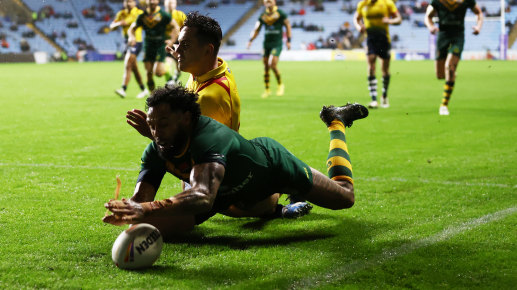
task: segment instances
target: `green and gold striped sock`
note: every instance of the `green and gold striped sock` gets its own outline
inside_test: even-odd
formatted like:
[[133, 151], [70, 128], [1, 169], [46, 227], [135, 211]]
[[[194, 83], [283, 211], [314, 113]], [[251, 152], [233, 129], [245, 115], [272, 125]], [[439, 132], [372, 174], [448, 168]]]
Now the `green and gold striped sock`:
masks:
[[447, 81], [444, 86], [444, 89], [442, 102], [442, 106], [448, 106], [449, 101], [454, 87], [454, 81]]
[[352, 171], [352, 167], [349, 154], [345, 136], [345, 127], [342, 122], [336, 119], [337, 120], [332, 121], [330, 126], [328, 127], [330, 134], [330, 145], [329, 152], [327, 160], [327, 171], [329, 178], [336, 181], [341, 180], [345, 180], [353, 184]]
[[266, 90], [269, 89], [270, 76], [269, 73], [265, 73], [264, 76], [264, 82]]

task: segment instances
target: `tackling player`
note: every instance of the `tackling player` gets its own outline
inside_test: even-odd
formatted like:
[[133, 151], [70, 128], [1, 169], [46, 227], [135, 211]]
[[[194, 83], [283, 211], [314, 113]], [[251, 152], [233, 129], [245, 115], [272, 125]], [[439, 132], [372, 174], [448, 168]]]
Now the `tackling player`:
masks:
[[[128, 31], [129, 36], [128, 41], [129, 45], [134, 45], [136, 42], [136, 29], [141, 26], [145, 32], [144, 47], [145, 52], [144, 57], [144, 64], [147, 75], [147, 84], [149, 91], [153, 91], [155, 88], [155, 83], [153, 79], [153, 75], [160, 77], [166, 74], [164, 62], [166, 53], [165, 50], [166, 41], [169, 41], [176, 39], [179, 29], [177, 25], [170, 15], [164, 11], [163, 12], [159, 6], [160, 0], [146, 0], [146, 8], [143, 14], [139, 15], [137, 19], [130, 27]], [[174, 28], [168, 38], [165, 37], [165, 30], [168, 25], [172, 25]], [[141, 98], [148, 96], [148, 92], [142, 92], [136, 97]]]
[[143, 94], [148, 94], [142, 80], [138, 67], [137, 58], [142, 48], [142, 30], [140, 26], [135, 32], [135, 45], [133, 46], [128, 45], [128, 30], [131, 24], [136, 21], [137, 17], [144, 12], [138, 8], [135, 0], [124, 0], [123, 5], [124, 9], [120, 10], [116, 15], [115, 19], [110, 25], [110, 29], [113, 30], [119, 27], [122, 27], [122, 34], [125, 40], [126, 45], [125, 52], [124, 66], [123, 83], [121, 87], [114, 92], [124, 99], [126, 96], [126, 89], [131, 77], [131, 73], [132, 71], [138, 84]]
[[263, 0], [265, 11], [260, 16], [251, 34], [247, 47], [249, 49], [253, 40], [257, 37], [263, 25], [265, 25], [265, 35], [263, 45], [264, 80], [265, 87], [265, 91], [262, 95], [263, 99], [269, 97], [271, 93], [269, 85], [269, 69], [273, 70], [278, 84], [276, 95], [281, 97], [284, 93], [284, 85], [282, 82], [280, 73], [277, 67], [283, 44], [283, 28], [285, 25], [287, 40], [286, 44], [288, 51], [291, 47], [291, 26], [286, 13], [277, 7], [275, 0]]
[[[351, 104], [341, 107], [323, 107], [320, 117], [327, 126], [331, 137], [329, 154], [327, 159], [328, 177], [304, 163], [271, 138], [263, 137], [247, 140], [233, 130], [201, 114], [196, 94], [184, 88], [170, 86], [155, 90], [146, 101], [148, 112], [147, 122], [152, 133], [153, 142], [148, 145], [142, 156], [141, 169], [132, 199], [111, 200], [104, 206], [114, 214], [104, 217], [102, 221], [116, 225], [140, 223], [149, 223], [157, 227], [166, 240], [191, 230], [217, 213], [235, 217], [268, 217], [277, 211], [278, 192], [300, 195], [318, 206], [335, 210], [353, 207], [355, 199], [351, 164], [345, 137], [345, 127], [350, 127], [355, 120], [368, 116], [368, 110], [360, 104]], [[154, 200], [162, 180], [167, 172], [190, 183], [192, 187], [164, 200]]]
[[390, 73], [389, 69], [391, 54], [391, 41], [389, 31], [389, 25], [399, 25], [402, 21], [401, 16], [392, 0], [363, 0], [358, 3], [354, 18], [354, 24], [357, 30], [361, 33], [367, 32], [367, 52], [368, 74], [368, 84], [371, 100], [369, 108], [378, 108], [377, 93], [376, 63], [377, 56], [380, 58], [383, 82], [381, 107], [386, 108], [390, 107], [387, 94], [390, 81]]
[[[444, 89], [442, 102], [439, 111], [439, 115], [449, 115], [448, 104], [454, 87], [457, 67], [461, 58], [464, 45], [464, 22], [467, 9], [470, 9], [476, 16], [476, 25], [472, 27], [474, 36], [479, 34], [483, 23], [483, 14], [479, 6], [477, 5], [475, 0], [458, 0], [454, 1], [438, 0], [432, 0], [426, 11], [425, 23], [429, 31], [433, 34], [438, 33], [436, 49], [436, 58], [435, 65], [436, 75], [438, 79], [445, 79]], [[439, 27], [435, 27], [432, 17], [438, 14], [439, 22]]]
[[[166, 12], [168, 12], [174, 20], [180, 29], [182, 27], [186, 18], [185, 13], [181, 11], [176, 9], [177, 5], [177, 0], [165, 0], [164, 5]], [[178, 66], [176, 59], [167, 54], [166, 57], [167, 70], [175, 70], [167, 79], [169, 84], [175, 84], [178, 82], [181, 72]], [[166, 36], [170, 35], [173, 27], [168, 24], [166, 32]]]

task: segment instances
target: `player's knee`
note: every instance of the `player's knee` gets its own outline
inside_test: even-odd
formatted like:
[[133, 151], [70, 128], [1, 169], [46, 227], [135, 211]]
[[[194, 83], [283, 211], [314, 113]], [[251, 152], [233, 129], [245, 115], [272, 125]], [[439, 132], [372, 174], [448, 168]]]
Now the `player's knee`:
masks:
[[355, 197], [353, 184], [347, 181], [338, 181], [338, 183], [343, 189], [339, 195], [339, 199], [338, 197], [332, 204], [330, 208], [330, 209], [337, 210], [345, 209], [350, 208], [354, 205], [355, 201]]

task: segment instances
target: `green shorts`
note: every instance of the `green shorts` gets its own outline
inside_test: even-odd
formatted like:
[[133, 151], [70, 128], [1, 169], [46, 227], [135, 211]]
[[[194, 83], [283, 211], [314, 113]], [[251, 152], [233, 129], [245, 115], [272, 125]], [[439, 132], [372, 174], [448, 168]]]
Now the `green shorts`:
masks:
[[164, 41], [150, 41], [146, 40], [144, 43], [144, 50], [145, 50], [143, 62], [164, 62], [166, 56], [165, 43]]
[[264, 137], [261, 137], [250, 140], [264, 149], [266, 154], [270, 159], [271, 167], [271, 182], [270, 187], [274, 188], [276, 192], [291, 194], [299, 194], [303, 195], [307, 194], [312, 187], [313, 183], [313, 178], [311, 168], [306, 164], [291, 153], [282, 145], [272, 138]]
[[263, 57], [268, 57], [271, 55], [279, 57], [282, 51], [282, 44], [279, 45], [264, 45], [263, 52]]
[[441, 59], [445, 59], [449, 53], [459, 57], [461, 57], [462, 52], [464, 47], [464, 34], [460, 34], [456, 33], [453, 34], [445, 32], [439, 32], [438, 34], [436, 48], [436, 58], [437, 60]]
[[251, 178], [243, 188], [246, 191], [244, 195], [234, 196], [230, 195], [226, 196], [222, 195], [217, 197], [212, 209], [209, 212], [196, 215], [195, 220], [196, 224], [202, 223], [217, 213], [226, 209], [231, 205], [235, 205], [242, 209], [253, 207], [256, 203], [265, 199], [275, 193], [295, 194], [306, 195], [311, 189], [313, 185], [313, 178], [311, 168], [291, 153], [277, 141], [267, 137], [261, 137], [250, 140], [254, 145], [264, 152], [267, 159], [267, 167], [265, 166], [254, 170]]

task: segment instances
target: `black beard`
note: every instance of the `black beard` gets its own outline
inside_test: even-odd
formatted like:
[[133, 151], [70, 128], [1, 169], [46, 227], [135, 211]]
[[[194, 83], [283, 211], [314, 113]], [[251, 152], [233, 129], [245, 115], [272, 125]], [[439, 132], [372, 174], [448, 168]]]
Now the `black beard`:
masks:
[[179, 132], [175, 137], [176, 142], [171, 146], [167, 148], [162, 148], [161, 146], [157, 146], [158, 155], [162, 158], [166, 160], [170, 160], [174, 159], [174, 156], [176, 156], [182, 153], [187, 142], [187, 135], [183, 132]]

